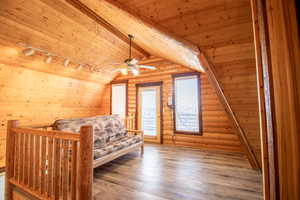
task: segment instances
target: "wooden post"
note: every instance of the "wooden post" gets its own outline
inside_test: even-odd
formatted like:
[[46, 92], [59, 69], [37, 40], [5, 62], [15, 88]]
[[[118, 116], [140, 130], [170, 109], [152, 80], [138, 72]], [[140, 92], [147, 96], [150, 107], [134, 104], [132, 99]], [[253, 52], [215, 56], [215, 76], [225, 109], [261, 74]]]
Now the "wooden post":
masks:
[[[267, 112], [271, 111], [273, 115], [270, 120], [271, 128], [268, 123], [268, 129], [272, 128], [273, 134], [273, 140], [268, 139], [269, 151], [274, 155], [274, 160], [269, 161], [270, 165], [275, 164], [275, 178], [270, 179], [270, 183], [272, 187], [276, 186], [276, 199], [287, 200], [295, 199], [300, 200], [300, 158], [299, 154], [300, 150], [300, 76], [300, 39], [299, 18], [297, 21], [297, 5], [300, 1], [284, 0], [269, 0], [267, 1], [261, 0], [264, 5], [262, 14], [267, 13], [263, 20], [266, 20], [266, 26], [267, 52], [263, 52], [263, 59], [271, 61], [266, 66], [270, 72], [268, 80], [272, 86], [265, 94], [267, 98], [269, 98], [271, 103], [266, 105]], [[272, 176], [274, 172], [270, 171]]]
[[[275, 144], [271, 144], [271, 141], [274, 141], [274, 135], [272, 117], [273, 111], [272, 109], [273, 103], [270, 97], [271, 95], [273, 98], [273, 91], [269, 89], [274, 87], [270, 81], [270, 66], [269, 47], [267, 44], [268, 37], [266, 33], [267, 33], [266, 21], [265, 21], [267, 13], [263, 11], [265, 4], [260, 0], [251, 0], [252, 15], [252, 19], [254, 38], [256, 61], [257, 85], [259, 101], [259, 108], [260, 130], [261, 142], [262, 164], [263, 179], [264, 191], [264, 199], [269, 200], [276, 200], [276, 180], [275, 167], [274, 148]], [[270, 184], [271, 181], [274, 184]]]
[[79, 173], [79, 199], [90, 200], [92, 199], [92, 194], [93, 174], [93, 130], [92, 126], [82, 126], [80, 132], [80, 146]]
[[7, 124], [7, 128], [6, 147], [6, 175], [5, 173], [6, 180], [6, 184], [5, 186], [6, 190], [5, 192], [6, 200], [12, 200], [13, 194], [13, 188], [11, 184], [9, 183], [9, 179], [13, 176], [14, 166], [14, 153], [15, 141], [14, 132], [11, 131], [12, 128], [16, 128], [18, 126], [19, 122], [16, 120], [9, 120]]

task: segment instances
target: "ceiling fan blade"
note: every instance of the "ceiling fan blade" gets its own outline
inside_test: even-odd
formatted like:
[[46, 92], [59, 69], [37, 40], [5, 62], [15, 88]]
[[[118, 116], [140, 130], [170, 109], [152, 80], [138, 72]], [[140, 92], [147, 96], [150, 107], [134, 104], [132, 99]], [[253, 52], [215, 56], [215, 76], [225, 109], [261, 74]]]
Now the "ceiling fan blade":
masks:
[[137, 67], [142, 68], [154, 70], [158, 69], [157, 68], [153, 66], [141, 65], [137, 65]]
[[140, 71], [138, 67], [136, 66], [132, 67], [130, 67], [130, 70], [134, 76], [138, 76], [140, 73]]

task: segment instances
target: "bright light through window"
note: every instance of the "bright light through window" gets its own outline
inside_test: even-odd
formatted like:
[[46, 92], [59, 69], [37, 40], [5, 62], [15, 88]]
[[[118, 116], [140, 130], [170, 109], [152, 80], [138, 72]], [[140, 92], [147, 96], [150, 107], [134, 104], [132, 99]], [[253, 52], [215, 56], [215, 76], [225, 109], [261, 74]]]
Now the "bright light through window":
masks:
[[125, 83], [123, 84], [113, 84], [112, 87], [112, 114], [117, 114], [121, 116], [121, 117], [125, 117], [126, 115], [126, 85]]
[[143, 90], [141, 94], [142, 102], [141, 101], [142, 107], [141, 111], [142, 117], [142, 121], [141, 126], [142, 124], [142, 130], [143, 130], [145, 135], [156, 136], [157, 127], [156, 123], [157, 109], [157, 105], [156, 98], [157, 100], [156, 93], [156, 89], [146, 89], [148, 90]]
[[184, 132], [199, 133], [200, 128], [199, 125], [199, 111], [200, 113], [199, 106], [200, 102], [199, 89], [199, 80], [197, 75], [190, 76], [179, 76], [174, 78], [175, 100], [175, 113], [176, 131], [180, 132]]

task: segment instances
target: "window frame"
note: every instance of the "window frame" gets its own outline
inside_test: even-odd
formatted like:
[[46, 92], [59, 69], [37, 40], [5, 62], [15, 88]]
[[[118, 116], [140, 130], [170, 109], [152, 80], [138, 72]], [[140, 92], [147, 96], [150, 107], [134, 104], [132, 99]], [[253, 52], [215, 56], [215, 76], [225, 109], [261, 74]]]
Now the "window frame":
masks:
[[[191, 135], [202, 136], [203, 134], [203, 128], [202, 113], [201, 94], [201, 84], [200, 73], [198, 72], [187, 72], [185, 73], [173, 74], [172, 77], [172, 95], [173, 121], [173, 130], [175, 134], [182, 134]], [[197, 132], [186, 131], [176, 130], [176, 111], [175, 88], [175, 84], [176, 78], [183, 77], [187, 77], [189, 76], [195, 76], [197, 77], [198, 101], [198, 111], [199, 127], [199, 131]]]
[[125, 84], [125, 91], [126, 89], [125, 94], [125, 117], [129, 116], [128, 115], [128, 80], [122, 80], [118, 81], [114, 81], [110, 82], [110, 113], [112, 116], [112, 91], [113, 85], [124, 84]]

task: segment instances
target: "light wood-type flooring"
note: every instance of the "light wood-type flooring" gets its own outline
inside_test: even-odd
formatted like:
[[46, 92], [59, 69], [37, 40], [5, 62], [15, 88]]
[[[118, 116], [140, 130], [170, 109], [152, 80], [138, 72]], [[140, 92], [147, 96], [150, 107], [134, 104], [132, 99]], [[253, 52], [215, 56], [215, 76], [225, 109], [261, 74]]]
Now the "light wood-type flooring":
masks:
[[93, 187], [94, 199], [99, 200], [198, 200], [251, 200], [262, 199], [262, 177], [260, 173], [251, 169], [249, 164], [245, 157], [238, 154], [222, 153], [162, 145], [146, 144], [144, 156], [140, 157], [138, 152], [130, 153], [96, 169], [94, 175], [94, 183]]

